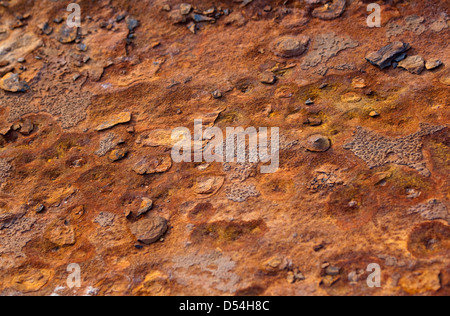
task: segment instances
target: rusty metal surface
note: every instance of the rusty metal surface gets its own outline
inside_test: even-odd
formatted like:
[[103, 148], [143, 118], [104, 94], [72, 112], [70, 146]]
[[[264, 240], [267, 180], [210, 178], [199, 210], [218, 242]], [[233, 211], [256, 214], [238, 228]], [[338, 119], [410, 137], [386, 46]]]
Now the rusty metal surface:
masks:
[[[67, 27], [69, 1], [1, 0], [0, 5], [0, 239], [0, 295], [448, 295], [450, 287], [450, 162], [449, 136], [450, 72], [449, 1], [378, 1], [382, 8], [380, 28], [371, 28], [366, 24], [368, 1], [225, 1], [197, 0], [186, 5], [174, 0], [134, 1], [108, 0], [80, 1], [81, 27]], [[196, 118], [225, 131], [227, 127], [280, 127], [280, 167], [275, 173], [260, 173], [261, 164], [172, 162], [170, 131], [181, 126], [193, 131]], [[407, 59], [383, 70], [367, 61], [399, 55], [397, 49], [417, 58]], [[368, 287], [369, 264], [381, 266], [381, 287]], [[80, 287], [70, 288], [67, 282], [74, 264], [80, 268]], [[386, 48], [381, 56], [372, 54], [395, 41], [410, 44]]]

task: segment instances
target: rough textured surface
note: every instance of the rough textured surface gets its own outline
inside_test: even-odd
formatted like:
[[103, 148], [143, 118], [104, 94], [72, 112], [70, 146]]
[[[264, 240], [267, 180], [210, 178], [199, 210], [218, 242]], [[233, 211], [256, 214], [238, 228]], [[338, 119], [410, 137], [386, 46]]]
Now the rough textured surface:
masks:
[[443, 64], [441, 60], [436, 58], [432, 58], [432, 59], [427, 60], [425, 66], [427, 70], [432, 70], [439, 67]]
[[312, 13], [312, 16], [324, 20], [332, 20], [337, 18], [342, 15], [345, 9], [346, 5], [346, 0], [334, 0], [330, 3], [332, 4], [328, 3], [325, 6], [314, 9]]
[[278, 56], [288, 58], [299, 56], [305, 52], [308, 44], [310, 40], [309, 37], [303, 36], [298, 38], [294, 37], [283, 37], [276, 40], [272, 45], [272, 49], [274, 53]]
[[430, 176], [431, 174], [427, 168], [423, 160], [422, 147], [423, 143], [422, 138], [426, 136], [437, 132], [446, 128], [443, 126], [433, 126], [426, 124], [421, 124], [421, 130], [415, 133], [404, 137], [396, 138], [391, 138], [376, 134], [372, 131], [367, 131], [360, 127], [358, 127], [353, 141], [345, 145], [345, 148], [354, 152], [357, 156], [365, 161], [370, 168], [379, 167], [389, 163], [404, 165], [415, 169], [425, 176]]
[[359, 45], [357, 41], [350, 39], [352, 38], [338, 36], [338, 35], [332, 32], [318, 35], [314, 40], [314, 43], [310, 53], [306, 57], [302, 63], [302, 69], [307, 69], [311, 67], [315, 67], [321, 63], [325, 63], [331, 58], [336, 56], [340, 52], [344, 50], [357, 47]]
[[[450, 230], [448, 212], [450, 205], [450, 142], [448, 126], [450, 118], [450, 42], [448, 2], [436, 0], [382, 1], [381, 28], [369, 28], [366, 23], [368, 1], [325, 1], [319, 0], [275, 1], [77, 0], [81, 8], [81, 27], [67, 29], [67, 1], [0, 0], [0, 78], [11, 73], [30, 88], [23, 92], [10, 92], [0, 88], [0, 295], [450, 295]], [[218, 127], [225, 133], [227, 127], [280, 127], [280, 168], [274, 174], [261, 174], [262, 163], [173, 162], [170, 155], [172, 128], [187, 127], [194, 139], [193, 120], [202, 118], [204, 127]], [[420, 56], [426, 61], [440, 60], [443, 64], [415, 75], [398, 67], [398, 63], [412, 56]], [[306, 140], [312, 135], [320, 135], [332, 145], [327, 151], [312, 152], [306, 149]], [[379, 264], [382, 271], [381, 288], [368, 288], [368, 264]], [[67, 284], [69, 264], [80, 265], [82, 287], [70, 289]], [[285, 38], [305, 39], [302, 45], [287, 46], [288, 54], [275, 54], [272, 46]], [[401, 43], [398, 50], [388, 49], [374, 60], [384, 69], [368, 63], [366, 56], [396, 42]], [[105, 122], [108, 130], [95, 130]], [[111, 120], [124, 112], [124, 119]], [[211, 139], [200, 144], [207, 149]]]
[[398, 63], [398, 67], [406, 69], [408, 71], [413, 74], [420, 74], [425, 68], [425, 60], [420, 56], [410, 56]]
[[101, 131], [112, 128], [113, 127], [117, 125], [130, 122], [131, 118], [131, 113], [129, 112], [123, 112], [116, 115], [112, 118], [105, 122], [99, 125], [96, 129], [97, 131]]
[[234, 184], [230, 186], [226, 189], [227, 194], [227, 198], [230, 200], [234, 202], [243, 202], [250, 198], [251, 197], [256, 197], [260, 195], [261, 194], [257, 191], [255, 186], [253, 185], [238, 184]]
[[112, 133], [108, 133], [100, 139], [99, 147], [95, 153], [95, 154], [99, 156], [103, 156], [105, 155], [114, 148], [122, 141], [118, 139], [118, 138], [116, 134]]
[[397, 41], [382, 48], [378, 52], [373, 52], [366, 56], [366, 59], [371, 63], [383, 69], [391, 66], [395, 58], [404, 53], [410, 48], [410, 44]]
[[306, 149], [312, 152], [324, 152], [328, 150], [331, 146], [331, 142], [330, 142], [329, 138], [325, 137], [321, 135], [311, 135], [306, 141]]
[[0, 184], [4, 183], [7, 179], [9, 175], [12, 168], [11, 164], [5, 159], [0, 159]]
[[115, 214], [106, 212], [101, 212], [94, 221], [96, 223], [103, 227], [112, 226], [114, 222], [115, 216]]
[[161, 217], [158, 216], [154, 217], [150, 217], [145, 219], [139, 220], [130, 226], [131, 231], [138, 241], [144, 244], [149, 245], [155, 242], [161, 238], [167, 229], [167, 220]]
[[0, 88], [6, 91], [11, 92], [25, 92], [28, 88], [27, 84], [25, 82], [21, 81], [18, 74], [9, 73], [5, 75], [0, 79]]
[[445, 204], [439, 200], [433, 199], [424, 204], [421, 204], [410, 208], [408, 212], [411, 214], [418, 214], [424, 218], [428, 220], [436, 220], [440, 219], [445, 220], [450, 223], [450, 214]]

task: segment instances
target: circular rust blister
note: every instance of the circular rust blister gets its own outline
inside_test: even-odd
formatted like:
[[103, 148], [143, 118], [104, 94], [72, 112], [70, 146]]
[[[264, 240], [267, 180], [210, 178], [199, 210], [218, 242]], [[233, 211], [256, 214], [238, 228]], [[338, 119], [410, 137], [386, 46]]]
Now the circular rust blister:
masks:
[[408, 241], [408, 250], [415, 256], [421, 258], [425, 258], [437, 256], [448, 255], [450, 252], [450, 226], [444, 224], [436, 221], [437, 222], [426, 222], [415, 227], [409, 236]]

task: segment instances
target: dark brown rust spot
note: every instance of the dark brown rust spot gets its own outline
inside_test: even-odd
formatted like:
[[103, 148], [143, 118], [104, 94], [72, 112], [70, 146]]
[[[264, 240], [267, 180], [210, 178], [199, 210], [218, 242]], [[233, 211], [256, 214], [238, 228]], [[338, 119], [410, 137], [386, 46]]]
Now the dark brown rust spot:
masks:
[[260, 220], [255, 220], [253, 221], [240, 221], [232, 222], [220, 221], [209, 223], [199, 224], [194, 230], [191, 235], [192, 240], [197, 243], [205, 242], [210, 243], [224, 244], [227, 245], [239, 241], [243, 241], [247, 239], [253, 239], [262, 235], [266, 229], [266, 225], [264, 221]]

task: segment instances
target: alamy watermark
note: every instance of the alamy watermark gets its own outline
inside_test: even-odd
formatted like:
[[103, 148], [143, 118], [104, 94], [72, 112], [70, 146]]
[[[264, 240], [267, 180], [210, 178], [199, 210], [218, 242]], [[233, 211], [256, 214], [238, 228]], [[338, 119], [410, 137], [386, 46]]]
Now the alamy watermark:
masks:
[[82, 287], [81, 286], [81, 267], [77, 264], [71, 263], [73, 264], [69, 264], [67, 268], [67, 272], [71, 272], [70, 273], [66, 281], [67, 285], [69, 289], [78, 288]]
[[70, 3], [67, 8], [67, 11], [72, 13], [68, 16], [67, 21], [67, 26], [72, 28], [75, 27], [81, 27], [81, 6], [75, 3]]
[[369, 264], [366, 271], [371, 273], [366, 280], [368, 287], [373, 288], [380, 288], [381, 286], [381, 269], [380, 265], [375, 263], [370, 263], [372, 264]]
[[179, 127], [174, 129], [171, 136], [172, 140], [176, 142], [172, 149], [171, 157], [175, 163], [188, 162], [218, 162], [257, 163], [261, 162], [270, 164], [261, 166], [261, 173], [275, 173], [279, 167], [279, 150], [280, 145], [279, 128], [275, 127], [270, 128], [270, 136], [269, 136], [267, 127], [260, 127], [258, 130], [254, 127], [249, 127], [245, 130], [241, 127], [226, 127], [225, 138], [223, 131], [217, 127], [209, 127], [203, 130], [203, 120], [194, 120], [194, 134], [191, 138], [191, 133], [189, 129], [185, 127]]
[[381, 26], [381, 7], [379, 4], [375, 3], [370, 3], [367, 8], [367, 12], [371, 14], [367, 17], [367, 25], [371, 28], [376, 28], [374, 27], [380, 28]]

